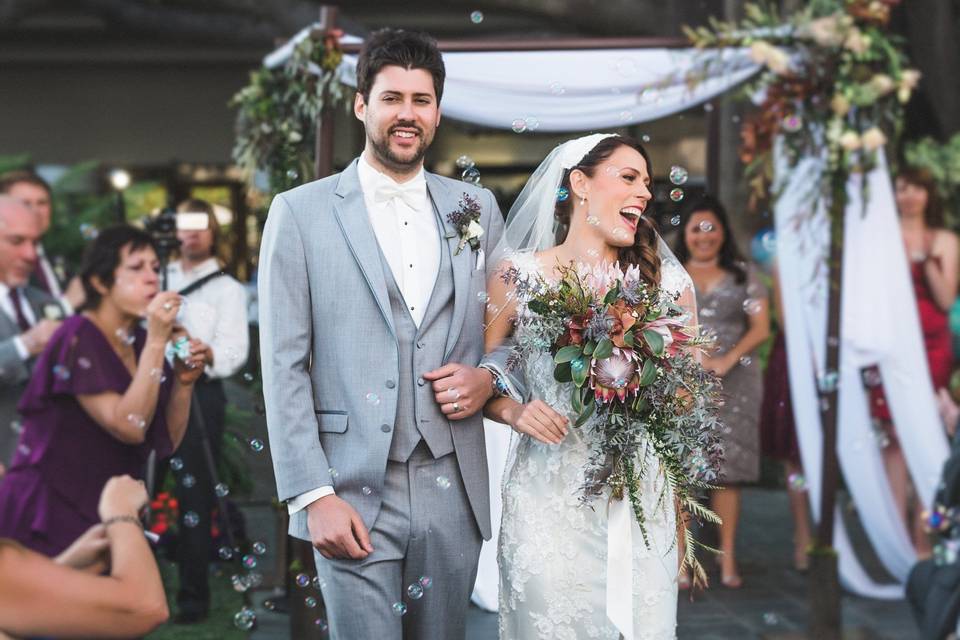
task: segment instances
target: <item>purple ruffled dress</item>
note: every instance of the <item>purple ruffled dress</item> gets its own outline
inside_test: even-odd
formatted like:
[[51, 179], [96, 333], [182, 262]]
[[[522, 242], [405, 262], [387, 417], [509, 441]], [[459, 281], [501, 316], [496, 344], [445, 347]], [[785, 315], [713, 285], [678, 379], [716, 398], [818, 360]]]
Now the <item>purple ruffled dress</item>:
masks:
[[[166, 379], [161, 384], [157, 408], [143, 444], [131, 445], [117, 440], [84, 411], [75, 396], [111, 392], [124, 393], [132, 381], [131, 375], [100, 330], [84, 315], [76, 315], [64, 321], [38, 359], [31, 379], [18, 406], [23, 419], [23, 430], [11, 467], [0, 483], [0, 538], [12, 538], [27, 547], [49, 556], [56, 555], [99, 520], [97, 508], [101, 491], [109, 477], [124, 474], [143, 479], [147, 457], [153, 448], [161, 458], [173, 452], [166, 421], [166, 409], [173, 378], [169, 364], [164, 364]], [[138, 362], [147, 333], [138, 327], [135, 332], [134, 348]]]

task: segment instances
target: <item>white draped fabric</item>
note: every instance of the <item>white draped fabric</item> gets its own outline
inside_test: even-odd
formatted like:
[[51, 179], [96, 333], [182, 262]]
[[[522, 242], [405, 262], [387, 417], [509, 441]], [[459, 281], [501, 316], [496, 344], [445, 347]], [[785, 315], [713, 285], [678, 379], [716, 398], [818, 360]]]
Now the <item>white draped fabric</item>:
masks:
[[[859, 176], [852, 177], [849, 185], [844, 244], [841, 359], [839, 390], [838, 450], [841, 469], [871, 544], [888, 572], [902, 583], [916, 559], [906, 527], [895, 510], [870, 418], [867, 399], [860, 377], [860, 368], [874, 363], [880, 366], [891, 411], [900, 432], [908, 435], [901, 439], [914, 484], [925, 504], [930, 504], [948, 448], [937, 412], [923, 346], [915, 300], [886, 164], [884, 160], [867, 176], [870, 201], [863, 209]], [[827, 253], [829, 230], [825, 209], [810, 212], [808, 196], [811, 185], [819, 185], [823, 164], [817, 159], [807, 159], [792, 171], [784, 171], [783, 189], [775, 208], [779, 268], [786, 319], [791, 392], [802, 459], [815, 520], [820, 518], [822, 439], [817, 380], [823, 373], [826, 343]], [[881, 598], [903, 597], [902, 584], [879, 584], [865, 573], [851, 545], [838, 508], [835, 518], [835, 540], [843, 585], [859, 595]]]
[[[715, 52], [690, 49], [637, 49], [549, 51], [451, 52], [443, 54], [446, 71], [442, 108], [445, 117], [494, 128], [511, 129], [517, 120], [522, 120], [526, 129], [547, 132], [586, 131], [613, 128], [653, 120], [696, 106], [740, 84], [760, 68], [750, 60], [747, 50]], [[309, 35], [309, 29], [305, 29], [283, 46], [263, 59], [266, 66], [277, 66], [289, 57], [296, 43]], [[697, 83], [690, 82], [690, 73], [695, 64], [708, 60], [721, 71]], [[338, 71], [342, 83], [355, 86], [356, 55], [346, 55]], [[360, 42], [355, 36], [343, 36], [342, 43]]]

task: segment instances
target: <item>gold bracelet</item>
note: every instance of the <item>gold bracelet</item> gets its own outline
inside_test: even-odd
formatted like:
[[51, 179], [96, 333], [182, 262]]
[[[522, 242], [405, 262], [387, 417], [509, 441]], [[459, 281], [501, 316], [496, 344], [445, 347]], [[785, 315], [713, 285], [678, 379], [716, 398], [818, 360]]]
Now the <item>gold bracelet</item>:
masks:
[[131, 515], [120, 515], [111, 517], [103, 521], [102, 524], [106, 527], [112, 524], [122, 522], [127, 522], [135, 525], [143, 529], [142, 523], [138, 517]]

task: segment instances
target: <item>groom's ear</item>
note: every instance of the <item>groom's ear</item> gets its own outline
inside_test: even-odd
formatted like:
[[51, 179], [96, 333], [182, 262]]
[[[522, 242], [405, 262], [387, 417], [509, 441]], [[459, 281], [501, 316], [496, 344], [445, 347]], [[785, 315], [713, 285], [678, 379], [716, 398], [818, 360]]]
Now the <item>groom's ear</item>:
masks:
[[354, 113], [356, 118], [362, 122], [366, 121], [365, 120], [366, 102], [363, 96], [360, 92], [355, 93], [354, 109]]

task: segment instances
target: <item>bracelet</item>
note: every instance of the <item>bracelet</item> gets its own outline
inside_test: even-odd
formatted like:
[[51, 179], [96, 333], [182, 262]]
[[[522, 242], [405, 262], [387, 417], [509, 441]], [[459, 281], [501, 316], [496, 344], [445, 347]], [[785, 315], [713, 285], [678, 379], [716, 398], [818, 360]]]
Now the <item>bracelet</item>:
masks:
[[127, 522], [135, 525], [143, 529], [142, 523], [137, 516], [129, 515], [120, 515], [116, 516], [113, 516], [101, 522], [105, 527], [109, 527], [112, 524], [123, 522]]

